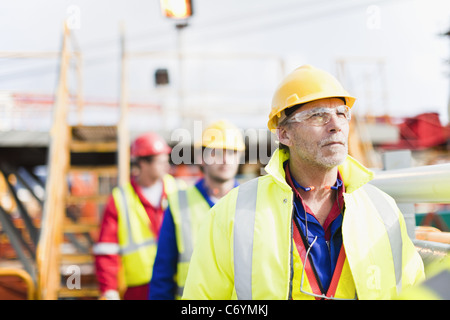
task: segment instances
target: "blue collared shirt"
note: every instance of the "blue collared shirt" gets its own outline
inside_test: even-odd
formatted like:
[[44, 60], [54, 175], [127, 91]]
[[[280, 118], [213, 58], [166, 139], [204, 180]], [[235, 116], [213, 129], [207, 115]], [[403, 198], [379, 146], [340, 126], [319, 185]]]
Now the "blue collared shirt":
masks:
[[[171, 300], [175, 299], [175, 294], [177, 287], [174, 277], [177, 271], [178, 256], [179, 254], [176, 239], [175, 227], [170, 209], [170, 207], [168, 207], [165, 212], [160, 232], [158, 243], [158, 247], [154, 265], [152, 278], [150, 283], [149, 298], [151, 300]], [[200, 179], [195, 185], [195, 186], [211, 207], [216, 203], [209, 197], [207, 188], [204, 179]], [[237, 180], [234, 186], [238, 185]]]
[[[343, 217], [341, 213], [330, 223], [330, 232], [331, 236], [328, 242], [326, 238], [326, 231], [316, 218], [312, 212], [306, 212], [302, 199], [297, 196], [294, 191], [294, 218], [301, 229], [301, 233], [306, 236], [308, 233], [308, 243], [311, 244], [317, 235], [317, 239], [310, 251], [310, 254], [319, 279], [324, 293], [328, 290], [336, 265], [342, 244], [342, 236], [341, 229]], [[341, 197], [343, 190], [341, 179], [337, 179], [338, 193], [338, 197]], [[299, 184], [291, 174], [290, 177], [295, 186]], [[331, 210], [337, 210], [339, 207], [335, 207]], [[308, 228], [308, 232], [306, 232], [306, 221]]]

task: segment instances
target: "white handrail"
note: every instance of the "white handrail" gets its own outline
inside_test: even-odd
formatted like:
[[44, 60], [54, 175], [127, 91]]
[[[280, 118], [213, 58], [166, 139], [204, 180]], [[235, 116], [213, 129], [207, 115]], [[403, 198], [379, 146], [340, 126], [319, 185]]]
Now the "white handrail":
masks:
[[[370, 183], [376, 186], [390, 195], [399, 203], [399, 206], [403, 204], [428, 203], [450, 203], [450, 163], [445, 164], [431, 165], [407, 168], [403, 169], [395, 169], [375, 172], [375, 177]], [[419, 240], [415, 239], [415, 223], [414, 212], [403, 212], [407, 224], [408, 232], [413, 241], [425, 264], [441, 259], [450, 253], [450, 244]]]
[[390, 195], [398, 202], [405, 203], [450, 203], [450, 163], [445, 164], [431, 165], [384, 171], [375, 172], [375, 177], [370, 183], [376, 186]]

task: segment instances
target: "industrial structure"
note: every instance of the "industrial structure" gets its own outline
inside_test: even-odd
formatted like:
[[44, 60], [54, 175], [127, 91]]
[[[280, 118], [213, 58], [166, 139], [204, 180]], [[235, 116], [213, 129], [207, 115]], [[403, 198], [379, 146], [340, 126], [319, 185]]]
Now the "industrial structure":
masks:
[[[121, 42], [121, 90], [119, 102], [84, 100], [82, 89], [82, 54], [73, 41], [73, 37], [65, 24], [61, 52], [34, 54], [46, 59], [58, 59], [60, 63], [58, 86], [54, 97], [5, 92], [1, 93], [0, 110], [0, 229], [0, 299], [98, 299], [92, 252], [92, 246], [97, 236], [103, 206], [113, 187], [124, 183], [130, 175], [129, 143], [138, 132], [130, 129], [134, 115], [150, 114], [155, 123], [168, 121], [165, 109], [155, 104], [130, 102], [127, 89], [127, 64], [131, 59], [155, 56], [159, 53], [133, 53], [127, 51], [123, 28]], [[350, 154], [377, 173], [374, 184], [390, 193], [398, 202], [405, 215], [410, 234], [426, 264], [442, 258], [450, 251], [450, 196], [446, 190], [450, 190], [450, 127], [441, 125], [437, 114], [429, 113], [401, 120], [388, 117], [356, 116], [352, 120], [349, 149]], [[190, 110], [189, 114], [182, 111], [178, 113], [180, 123], [166, 126], [169, 130], [160, 132], [169, 141], [175, 126], [181, 123], [187, 132], [192, 132], [196, 119], [208, 121], [208, 115], [199, 110]], [[261, 150], [268, 159], [276, 145], [270, 133], [266, 130], [255, 139], [247, 138], [248, 149]], [[245, 180], [263, 173], [264, 161], [253, 159], [247, 152], [246, 163], [240, 168], [240, 179]], [[196, 165], [173, 165], [173, 175], [189, 182], [200, 174]], [[103, 124], [85, 124], [82, 115], [90, 112], [102, 113], [105, 120]], [[73, 93], [67, 88], [71, 62], [76, 62], [77, 91]], [[168, 83], [170, 78], [165, 70], [158, 70], [155, 75], [159, 83]], [[275, 60], [281, 76], [284, 72], [283, 61], [275, 57], [259, 56], [259, 58]], [[231, 109], [229, 113], [245, 122], [246, 115]], [[34, 129], [26, 120], [39, 117], [43, 121], [33, 122]], [[337, 67], [344, 71], [345, 63], [337, 60]], [[245, 111], [253, 115], [260, 113], [258, 108]]]

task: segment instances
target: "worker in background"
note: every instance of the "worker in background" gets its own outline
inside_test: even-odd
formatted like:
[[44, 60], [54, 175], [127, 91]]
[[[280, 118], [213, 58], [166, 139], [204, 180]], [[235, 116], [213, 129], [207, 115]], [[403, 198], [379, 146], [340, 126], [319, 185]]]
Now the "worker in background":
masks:
[[196, 148], [202, 148], [201, 170], [204, 176], [194, 185], [185, 190], [181, 190], [169, 196], [169, 206], [166, 211], [161, 230], [159, 243], [153, 271], [153, 276], [150, 284], [149, 299], [154, 300], [171, 300], [181, 298], [192, 252], [195, 242], [195, 236], [200, 225], [205, 219], [210, 208], [222, 197], [238, 184], [235, 178], [239, 167], [239, 162], [245, 150], [245, 144], [240, 130], [229, 122], [221, 120], [213, 123], [202, 132], [202, 140], [196, 144]]
[[415, 286], [408, 289], [401, 293], [397, 299], [402, 300], [450, 300], [450, 255], [447, 254], [447, 256], [441, 260], [432, 263], [428, 266], [426, 268], [427, 279]]
[[212, 208], [201, 230], [193, 253], [182, 299], [389, 299], [404, 288], [413, 285], [424, 277], [423, 263], [407, 233], [404, 219], [394, 200], [385, 193], [368, 183], [373, 177], [373, 173], [348, 155], [348, 138], [351, 109], [355, 101], [331, 74], [306, 64], [296, 69], [283, 80], [274, 95], [267, 128], [277, 135], [280, 144], [265, 168], [267, 175], [253, 179], [234, 189]]
[[[122, 298], [126, 300], [146, 300], [148, 296], [148, 286], [156, 253], [157, 242], [165, 208], [167, 207], [167, 194], [176, 190], [175, 179], [168, 174], [169, 168], [169, 156], [171, 149], [167, 144], [164, 139], [155, 133], [147, 133], [138, 137], [131, 145], [130, 156], [136, 170], [129, 183], [122, 187], [114, 188], [104, 210], [98, 241], [94, 246], [93, 251], [95, 258], [96, 273], [101, 294], [101, 299], [116, 300]], [[123, 274], [126, 290], [122, 296], [119, 274]]]

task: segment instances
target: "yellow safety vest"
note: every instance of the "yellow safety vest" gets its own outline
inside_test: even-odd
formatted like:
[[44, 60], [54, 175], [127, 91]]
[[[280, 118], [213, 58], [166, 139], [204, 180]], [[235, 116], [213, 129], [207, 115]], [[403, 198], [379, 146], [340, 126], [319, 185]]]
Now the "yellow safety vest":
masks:
[[[299, 288], [294, 287], [293, 277], [299, 270], [293, 271], [294, 267], [292, 226], [293, 196], [292, 190], [285, 180], [283, 164], [289, 157], [289, 152], [276, 150], [266, 168], [268, 175], [254, 179], [234, 189], [211, 209], [192, 257], [188, 277], [186, 281], [183, 299], [291, 299]], [[349, 156], [339, 168], [345, 187], [344, 199], [345, 207], [342, 229], [343, 241], [352, 278], [359, 299], [389, 299], [402, 289], [412, 285], [424, 277], [423, 263], [407, 233], [404, 219], [394, 200], [382, 191], [367, 183], [372, 177], [371, 172]]]
[[[146, 211], [130, 182], [123, 187], [115, 187], [112, 192], [118, 214], [118, 238], [122, 263], [125, 276], [125, 282], [128, 287], [142, 285], [150, 282], [157, 248], [157, 238], [150, 228], [151, 223]], [[170, 194], [176, 190], [177, 186], [174, 178], [169, 175], [165, 175], [163, 179], [165, 194]]]
[[[307, 249], [304, 246], [299, 232], [296, 226], [294, 224], [294, 236], [293, 257], [293, 278], [292, 280], [290, 297], [295, 300], [313, 300], [317, 297], [303, 293], [306, 292], [321, 295], [321, 292], [315, 292], [312, 287], [310, 280], [317, 281], [310, 264], [308, 262], [308, 271], [304, 272], [304, 266], [303, 261], [305, 261]], [[333, 297], [337, 299], [356, 299], [356, 290], [345, 252], [342, 246], [341, 248], [331, 282], [326, 295], [328, 297]], [[321, 291], [317, 283], [314, 286], [317, 291]], [[304, 292], [301, 292], [300, 288], [302, 288]], [[302, 275], [303, 277], [303, 286], [302, 283]]]
[[207, 201], [194, 185], [186, 190], [180, 190], [176, 193], [172, 194], [168, 196], [170, 211], [172, 215], [175, 228], [177, 246], [179, 255], [178, 259], [176, 279], [177, 287], [176, 298], [180, 299], [182, 295], [191, 257], [195, 243], [195, 237], [201, 223], [205, 218], [208, 213], [210, 206]]
[[446, 258], [439, 259], [426, 267], [427, 279], [424, 281], [413, 287], [409, 288], [400, 294], [396, 299], [405, 300], [450, 300], [450, 255], [447, 254]]

